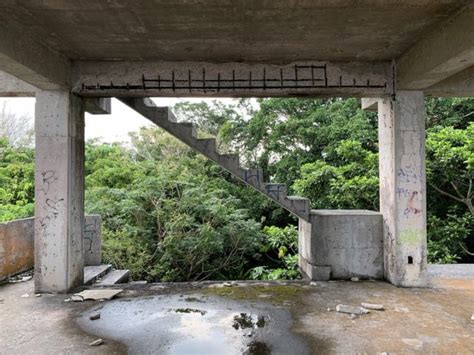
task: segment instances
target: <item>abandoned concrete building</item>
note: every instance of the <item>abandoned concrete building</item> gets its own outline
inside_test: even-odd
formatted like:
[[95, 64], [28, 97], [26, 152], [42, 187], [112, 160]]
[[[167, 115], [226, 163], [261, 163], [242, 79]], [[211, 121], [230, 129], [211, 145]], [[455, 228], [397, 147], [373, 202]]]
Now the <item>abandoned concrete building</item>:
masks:
[[[472, 353], [474, 267], [427, 265], [427, 200], [425, 157], [425, 97], [474, 97], [474, 2], [470, 0], [98, 0], [1, 0], [0, 5], [0, 97], [35, 97], [35, 218], [0, 224], [0, 280], [34, 266], [34, 281], [0, 285], [0, 353], [105, 353], [240, 354], [271, 353], [283, 354], [336, 353]], [[299, 267], [306, 280], [257, 283], [245, 282], [130, 285], [104, 289], [125, 298], [103, 303], [69, 302], [73, 290], [97, 291], [105, 288], [83, 286], [98, 275], [87, 275], [88, 266], [101, 266], [100, 215], [85, 216], [84, 114], [111, 114], [111, 99], [117, 99], [298, 217]], [[263, 181], [262, 169], [244, 167], [238, 155], [218, 152], [215, 138], [200, 138], [192, 124], [177, 120], [170, 108], [155, 106], [152, 97], [361, 97], [362, 109], [378, 112], [380, 210], [311, 210], [311, 201], [304, 196], [289, 196], [285, 185]], [[337, 306], [365, 302], [385, 303], [369, 315], [340, 314]], [[247, 317], [252, 329], [239, 329], [238, 317]], [[127, 275], [120, 272], [112, 276], [116, 282]]]
[[[0, 96], [36, 96], [36, 176], [34, 236], [35, 287], [38, 292], [67, 292], [82, 284], [84, 275], [84, 113], [110, 113], [110, 98], [117, 98], [299, 217], [300, 268], [313, 281], [353, 277], [384, 278], [396, 286], [425, 286], [427, 281], [424, 96], [474, 96], [474, 7], [471, 1], [457, 0], [382, 1], [378, 0], [252, 1], [243, 0], [219, 1], [34, 1], [9, 0], [0, 2]], [[380, 212], [311, 210], [309, 199], [287, 195], [285, 185], [262, 182], [260, 169], [246, 170], [239, 165], [239, 157], [217, 153], [214, 139], [198, 139], [191, 124], [177, 122], [169, 108], [155, 107], [148, 97], [285, 97], [361, 97], [364, 109], [378, 111], [379, 122]]]

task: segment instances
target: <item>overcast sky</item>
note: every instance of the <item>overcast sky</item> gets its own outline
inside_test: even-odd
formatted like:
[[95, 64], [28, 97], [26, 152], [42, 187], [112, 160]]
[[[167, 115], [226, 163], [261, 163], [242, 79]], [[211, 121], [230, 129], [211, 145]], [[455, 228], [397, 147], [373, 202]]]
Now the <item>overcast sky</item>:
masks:
[[[128, 132], [136, 131], [141, 127], [151, 125], [149, 121], [134, 111], [117, 100], [112, 99], [112, 115], [91, 115], [86, 113], [85, 118], [86, 127], [85, 132], [86, 139], [99, 138], [105, 142], [125, 142], [129, 141]], [[34, 114], [35, 98], [0, 98], [0, 108], [6, 101], [7, 110], [18, 116], [26, 115], [30, 117], [33, 123]], [[210, 103], [214, 100], [227, 103], [233, 102], [232, 99], [225, 98], [221, 99], [191, 98], [184, 98], [180, 99], [170, 98], [155, 98], [154, 101], [159, 106], [171, 106], [180, 101], [186, 101], [199, 102], [204, 101]]]

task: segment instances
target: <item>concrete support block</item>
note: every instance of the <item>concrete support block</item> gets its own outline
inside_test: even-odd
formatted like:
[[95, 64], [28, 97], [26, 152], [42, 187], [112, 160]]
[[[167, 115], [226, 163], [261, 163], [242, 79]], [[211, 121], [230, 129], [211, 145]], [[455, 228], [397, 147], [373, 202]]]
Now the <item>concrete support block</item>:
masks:
[[418, 286], [425, 286], [427, 282], [426, 270], [427, 262], [426, 205], [425, 143], [425, 121], [424, 98], [422, 92], [402, 92], [397, 92], [396, 99], [386, 98], [379, 101], [379, 163], [380, 185], [380, 210], [384, 218], [384, 262], [385, 278], [395, 285], [411, 287]]
[[83, 280], [84, 255], [83, 246], [84, 216], [84, 105], [82, 100], [67, 91], [41, 91], [37, 92], [35, 125], [36, 145], [35, 198], [35, 292], [67, 292], [82, 284]]
[[101, 265], [101, 219], [100, 215], [86, 215], [85, 218], [84, 241], [84, 260], [85, 266], [96, 266]]
[[299, 219], [299, 264], [303, 273], [312, 280], [347, 279], [355, 276], [362, 278], [383, 278], [383, 222], [381, 213], [362, 210], [311, 210], [310, 222]]

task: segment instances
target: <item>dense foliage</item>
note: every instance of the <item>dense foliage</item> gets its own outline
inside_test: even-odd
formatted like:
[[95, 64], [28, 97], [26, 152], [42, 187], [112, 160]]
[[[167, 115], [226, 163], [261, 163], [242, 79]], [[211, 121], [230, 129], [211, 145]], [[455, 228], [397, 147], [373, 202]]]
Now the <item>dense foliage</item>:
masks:
[[[170, 281], [249, 278], [262, 279], [297, 278], [297, 240], [296, 219], [267, 199], [245, 186], [214, 164], [157, 128], [147, 128], [134, 135], [130, 146], [89, 142], [86, 147], [86, 209], [88, 213], [99, 213], [103, 219], [103, 258], [117, 267], [130, 269], [133, 278]], [[287, 183], [290, 191], [311, 198], [314, 208], [358, 208], [376, 210], [378, 206], [378, 176], [377, 119], [375, 114], [362, 111], [358, 100], [261, 99], [258, 104], [244, 99], [233, 105], [180, 103], [176, 108], [179, 118], [196, 123], [202, 136], [217, 135], [220, 149], [239, 152], [244, 158], [243, 165], [264, 167], [267, 180]], [[427, 157], [429, 260], [433, 262], [473, 261], [468, 250], [474, 251], [474, 213], [473, 208], [474, 182], [474, 100], [458, 99], [427, 99]], [[33, 215], [34, 186], [33, 149], [0, 139], [0, 221]]]

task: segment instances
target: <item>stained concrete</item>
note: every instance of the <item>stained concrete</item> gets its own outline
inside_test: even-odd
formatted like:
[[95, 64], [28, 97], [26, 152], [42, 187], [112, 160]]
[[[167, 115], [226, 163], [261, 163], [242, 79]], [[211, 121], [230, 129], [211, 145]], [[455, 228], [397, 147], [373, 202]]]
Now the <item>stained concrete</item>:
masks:
[[425, 130], [425, 113], [423, 92], [398, 92], [396, 98], [385, 98], [378, 101], [379, 172], [380, 180], [380, 211], [384, 218], [384, 277], [395, 285], [404, 286], [425, 286], [427, 281], [426, 274], [427, 255], [426, 206]]
[[398, 57], [424, 35], [425, 31], [447, 19], [468, 2], [461, 0], [400, 0], [396, 1], [366, 0], [320, 0], [314, 1], [260, 0], [192, 1], [188, 0], [162, 1], [151, 1], [145, 0], [102, 2], [93, 0], [71, 1], [36, 1], [22, 0], [13, 2], [3, 1], [0, 5], [0, 19], [7, 24], [16, 20], [23, 24], [30, 34], [51, 48], [74, 60], [171, 60], [273, 62], [273, 63], [312, 59], [344, 61], [358, 60], [364, 61], [390, 60]]
[[[29, 218], [0, 223], [0, 281], [14, 275], [33, 268], [34, 264], [34, 217]], [[101, 217], [98, 215], [87, 215], [85, 218], [85, 227], [83, 235], [84, 239], [84, 266], [90, 266], [101, 265]]]
[[34, 240], [34, 219], [30, 218], [3, 223], [0, 223], [0, 281], [1, 281], [11, 276], [30, 269], [33, 268], [34, 260], [34, 252], [33, 248]]
[[84, 263], [83, 235], [84, 231], [84, 105], [82, 99], [73, 95], [68, 90], [39, 91], [36, 100], [35, 125], [35, 279], [38, 292], [65, 292], [82, 284]]
[[[186, 350], [186, 346], [196, 345], [190, 349], [198, 350], [200, 346], [219, 344], [222, 351], [236, 349], [249, 339], [260, 336], [257, 328], [251, 338], [240, 329], [233, 328], [235, 313], [246, 312], [253, 316], [263, 315], [266, 319], [265, 328], [272, 330], [277, 326], [278, 343], [287, 341], [295, 346], [291, 352], [298, 355], [305, 345], [311, 353], [325, 354], [342, 353], [447, 353], [470, 354], [474, 340], [473, 324], [470, 318], [474, 312], [472, 300], [474, 296], [474, 269], [460, 266], [437, 266], [432, 288], [418, 289], [397, 288], [387, 283], [366, 281], [316, 282], [238, 282], [225, 286], [220, 282], [128, 285], [116, 300], [101, 302], [94, 301], [64, 303], [65, 295], [43, 295], [39, 298], [33, 297], [33, 282], [0, 285], [0, 339], [2, 354], [101, 353], [136, 353], [133, 347], [156, 346], [165, 350]], [[386, 311], [372, 311], [353, 320], [350, 315], [334, 312], [337, 304], [357, 306], [362, 302], [383, 304]], [[87, 344], [103, 335], [105, 344], [92, 348]], [[100, 320], [90, 320], [89, 315], [101, 313]], [[267, 334], [268, 346], [273, 346], [272, 335]], [[203, 315], [192, 310], [207, 311]], [[29, 297], [21, 298], [24, 293], [29, 293]], [[78, 325], [84, 327], [89, 333], [84, 332]]]

